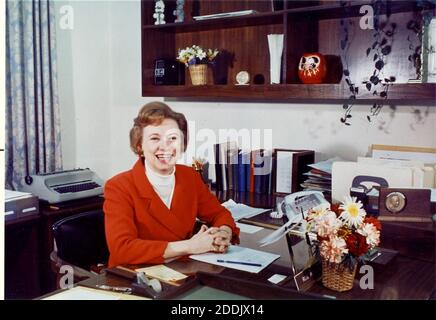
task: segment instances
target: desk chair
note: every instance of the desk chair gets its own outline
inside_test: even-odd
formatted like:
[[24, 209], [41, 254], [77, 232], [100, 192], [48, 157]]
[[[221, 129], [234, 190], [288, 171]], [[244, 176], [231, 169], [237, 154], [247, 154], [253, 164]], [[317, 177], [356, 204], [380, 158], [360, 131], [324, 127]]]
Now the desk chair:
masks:
[[50, 256], [51, 260], [55, 265], [55, 269], [59, 276], [59, 268], [63, 265], [69, 265], [73, 267], [75, 282], [94, 276], [105, 266], [108, 260], [109, 254], [106, 242], [104, 224], [104, 214], [102, 210], [95, 210], [74, 215], [63, 219], [57, 222], [53, 226], [53, 233], [56, 245], [54, 250]]

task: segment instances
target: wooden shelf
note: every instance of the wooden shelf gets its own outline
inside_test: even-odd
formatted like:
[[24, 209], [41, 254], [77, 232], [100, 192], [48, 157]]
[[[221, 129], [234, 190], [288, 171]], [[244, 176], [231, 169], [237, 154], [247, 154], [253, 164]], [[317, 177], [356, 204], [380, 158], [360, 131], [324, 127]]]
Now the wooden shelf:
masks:
[[283, 11], [278, 12], [264, 13], [257, 13], [249, 15], [230, 17], [212, 19], [208, 20], [194, 21], [179, 23], [169, 23], [161, 25], [147, 25], [143, 26], [143, 31], [156, 31], [174, 33], [194, 32], [212, 30], [253, 26], [276, 24], [283, 23]]
[[[346, 1], [345, 5], [337, 1], [299, 1], [283, 0], [284, 5], [283, 10], [272, 12], [270, 0], [200, 1], [196, 15], [204, 15], [245, 10], [256, 10], [255, 14], [198, 21], [192, 21], [194, 0], [185, 0], [185, 23], [167, 23], [163, 25], [153, 25], [154, 6], [152, 1], [142, 1], [142, 95], [152, 97], [169, 97], [207, 100], [238, 101], [287, 101], [302, 100], [316, 102], [329, 102], [349, 99], [350, 93], [342, 74], [344, 62], [340, 44], [344, 36], [344, 19], [351, 20], [355, 28], [351, 31], [346, 63], [351, 82], [356, 82], [359, 92], [355, 103], [372, 102], [385, 100], [367, 91], [361, 81], [368, 81], [373, 74], [374, 68], [372, 56], [367, 60], [365, 53], [373, 43], [375, 30], [364, 30], [359, 28], [360, 12], [361, 5], [374, 5], [373, 1]], [[429, 11], [435, 16], [435, 3], [431, 1], [388, 0], [381, 3], [376, 12], [386, 18], [389, 13], [390, 23], [395, 23], [397, 27], [392, 45], [392, 52], [383, 71], [384, 77], [394, 76], [398, 82], [389, 87], [387, 99], [397, 104], [436, 104], [436, 84], [406, 84], [407, 80], [417, 75], [408, 57], [409, 52], [405, 52], [416, 35], [406, 27], [411, 18], [420, 21], [421, 10]], [[220, 52], [215, 61], [213, 72], [209, 72], [207, 86], [192, 86], [187, 69], [184, 75], [186, 85], [154, 86], [154, 68], [156, 59], [174, 60], [179, 49], [194, 45], [199, 45], [205, 48], [217, 48]], [[301, 56], [309, 52], [320, 52], [326, 56], [328, 71], [326, 84], [312, 85], [301, 84], [298, 75], [298, 66]], [[281, 85], [270, 85], [268, 34], [284, 34], [284, 45], [282, 58]], [[249, 86], [233, 86], [237, 72], [247, 70], [253, 78]], [[164, 1], [168, 7], [175, 5], [175, 0]], [[372, 88], [379, 91], [384, 88]]]
[[[214, 98], [231, 101], [235, 100], [239, 101], [288, 100], [347, 100], [349, 97], [348, 87], [341, 84], [281, 84], [279, 85], [250, 85], [246, 86], [228, 85], [183, 86], [148, 86], [143, 89], [143, 96], [183, 97], [196, 98]], [[388, 101], [414, 102], [418, 100], [423, 102], [436, 103], [436, 84], [393, 84], [390, 88], [388, 94]], [[369, 101], [375, 101], [380, 100], [380, 98], [362, 90], [355, 101], [357, 104], [360, 100]]]

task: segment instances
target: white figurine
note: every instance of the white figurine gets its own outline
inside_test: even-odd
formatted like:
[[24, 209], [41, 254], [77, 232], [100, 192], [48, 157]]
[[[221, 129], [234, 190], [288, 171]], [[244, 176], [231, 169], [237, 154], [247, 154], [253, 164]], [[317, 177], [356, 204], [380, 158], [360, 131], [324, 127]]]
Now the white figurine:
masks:
[[155, 13], [153, 14], [153, 18], [157, 19], [156, 20], [154, 24], [157, 25], [164, 24], [166, 23], [164, 19], [165, 18], [164, 15], [165, 5], [163, 0], [156, 0], [155, 5]]
[[173, 15], [177, 17], [176, 18], [174, 22], [183, 22], [184, 20], [184, 11], [183, 6], [184, 8], [184, 1], [186, 0], [177, 0], [176, 3], [176, 10], [173, 11]]

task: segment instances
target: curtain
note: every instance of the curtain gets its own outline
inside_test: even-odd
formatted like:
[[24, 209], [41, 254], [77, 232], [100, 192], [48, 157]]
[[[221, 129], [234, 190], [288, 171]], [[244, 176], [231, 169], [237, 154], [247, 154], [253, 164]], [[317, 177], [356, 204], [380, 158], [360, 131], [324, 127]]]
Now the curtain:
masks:
[[9, 0], [6, 3], [6, 109], [5, 163], [6, 169], [5, 180], [6, 188], [20, 190], [27, 174], [50, 172], [62, 169], [59, 102], [57, 84], [55, 29], [55, 19], [54, 2], [45, 0], [23, 1]]

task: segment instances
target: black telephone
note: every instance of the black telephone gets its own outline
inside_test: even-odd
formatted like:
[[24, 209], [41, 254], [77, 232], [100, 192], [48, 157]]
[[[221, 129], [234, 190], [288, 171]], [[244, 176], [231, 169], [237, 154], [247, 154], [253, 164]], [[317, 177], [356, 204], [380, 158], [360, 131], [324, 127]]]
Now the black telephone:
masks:
[[367, 213], [372, 214], [378, 214], [378, 204], [379, 192], [381, 187], [389, 187], [388, 183], [385, 178], [373, 176], [359, 175], [354, 178], [350, 190], [350, 196], [355, 197], [362, 202], [363, 206]]

